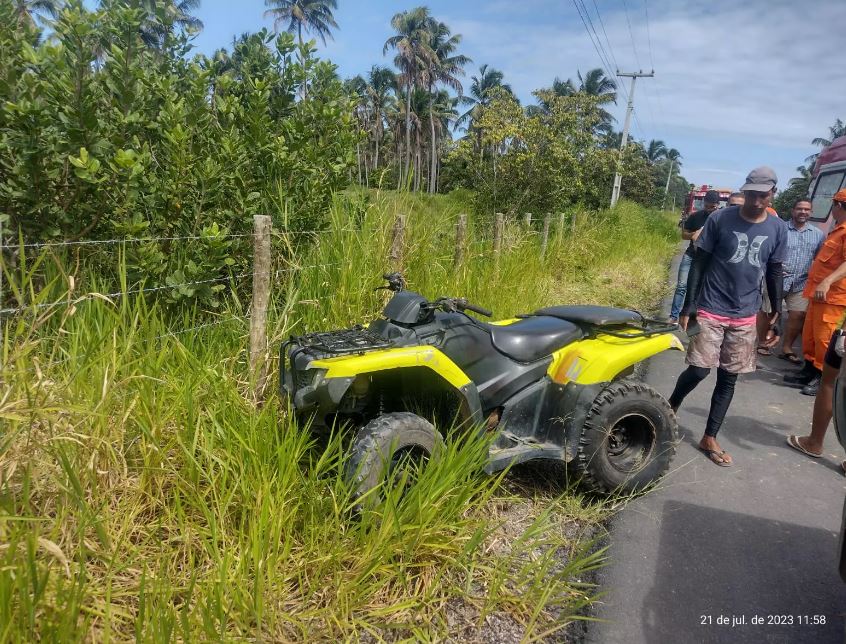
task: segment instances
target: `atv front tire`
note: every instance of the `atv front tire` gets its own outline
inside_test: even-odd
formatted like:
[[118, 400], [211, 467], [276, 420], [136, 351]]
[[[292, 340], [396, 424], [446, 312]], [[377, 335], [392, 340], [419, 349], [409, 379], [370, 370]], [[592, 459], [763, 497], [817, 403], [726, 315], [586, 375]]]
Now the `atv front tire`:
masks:
[[421, 467], [440, 451], [443, 445], [443, 439], [434, 426], [422, 417], [406, 412], [383, 414], [360, 429], [351, 446], [351, 452], [345, 472], [346, 479], [353, 486], [360, 505], [374, 508], [384, 497], [384, 492], [375, 489], [382, 485], [384, 489], [396, 485], [403, 477], [402, 471], [406, 466]]
[[678, 436], [678, 427], [675, 415], [664, 397], [646, 384], [627, 380], [610, 383], [595, 399], [587, 416], [574, 463], [584, 482], [593, 489], [606, 494], [614, 492], [630, 493], [652, 484], [667, 472], [675, 452]]

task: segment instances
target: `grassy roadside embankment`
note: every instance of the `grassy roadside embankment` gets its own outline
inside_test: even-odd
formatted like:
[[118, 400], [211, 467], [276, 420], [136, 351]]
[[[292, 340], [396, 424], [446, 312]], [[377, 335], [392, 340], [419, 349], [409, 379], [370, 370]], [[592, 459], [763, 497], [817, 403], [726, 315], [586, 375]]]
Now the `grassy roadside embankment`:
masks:
[[[337, 438], [324, 450], [315, 449], [307, 431], [282, 416], [273, 397], [260, 409], [250, 403], [244, 311], [235, 301], [215, 324], [187, 333], [171, 333], [208, 323], [208, 319], [168, 319], [158, 307], [140, 298], [88, 298], [73, 305], [41, 309], [5, 323], [0, 411], [0, 641], [69, 640], [211, 641], [248, 638], [271, 641], [450, 636], [465, 641], [487, 628], [500, 639], [541, 638], [562, 629], [594, 592], [578, 580], [601, 560], [582, 541], [582, 525], [602, 519], [603, 508], [564, 491], [562, 482], [537, 487], [479, 475], [485, 447], [476, 443], [456, 444], [401, 501], [390, 498], [382, 510], [353, 519], [349, 491], [336, 475], [345, 455]], [[336, 328], [377, 316], [384, 296], [372, 292], [386, 268], [391, 226], [397, 212], [409, 215], [403, 266], [411, 288], [431, 296], [462, 295], [504, 317], [551, 303], [586, 302], [647, 309], [664, 293], [667, 262], [676, 245], [673, 221], [624, 202], [616, 211], [580, 216], [575, 227], [553, 233], [546, 260], [540, 260], [537, 235], [510, 225], [498, 264], [481, 232], [493, 227], [474, 221], [463, 266], [453, 269], [455, 219], [463, 206], [459, 197], [415, 197], [385, 193], [354, 193], [336, 201], [326, 233], [296, 261], [280, 267], [288, 280], [274, 283], [270, 354], [291, 331]], [[58, 272], [43, 302], [69, 290], [98, 291], [96, 280], [83, 285]]]

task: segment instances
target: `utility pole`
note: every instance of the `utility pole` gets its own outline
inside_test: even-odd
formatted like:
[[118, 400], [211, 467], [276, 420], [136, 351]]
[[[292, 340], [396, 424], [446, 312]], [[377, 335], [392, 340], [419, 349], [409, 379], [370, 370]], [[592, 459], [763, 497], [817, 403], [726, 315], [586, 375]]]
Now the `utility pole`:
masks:
[[621, 169], [623, 152], [627, 144], [631, 118], [634, 107], [634, 99], [635, 83], [638, 77], [654, 77], [654, 70], [649, 73], [640, 72], [621, 72], [617, 70], [617, 77], [628, 77], [632, 78], [626, 115], [622, 137], [620, 151], [620, 156], [615, 176], [611, 200], [611, 207], [615, 206], [619, 199], [621, 184]]
[[670, 164], [670, 168], [668, 174], [667, 181], [665, 187], [665, 191], [664, 198], [662, 201], [662, 208], [666, 207], [666, 203], [672, 172], [674, 165], [674, 159], [670, 159], [671, 163]]

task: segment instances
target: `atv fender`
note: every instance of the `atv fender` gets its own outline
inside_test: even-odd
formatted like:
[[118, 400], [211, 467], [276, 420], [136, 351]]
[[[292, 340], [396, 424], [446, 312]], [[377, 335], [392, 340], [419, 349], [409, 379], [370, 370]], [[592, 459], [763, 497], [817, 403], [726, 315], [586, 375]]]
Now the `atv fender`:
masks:
[[566, 385], [572, 382], [581, 385], [591, 385], [610, 382], [632, 366], [666, 350], [684, 350], [683, 345], [674, 334], [666, 333], [655, 336], [626, 338], [606, 335], [600, 335], [595, 338], [580, 341], [568, 346], [556, 353], [547, 373], [555, 383]]
[[436, 348], [429, 346], [416, 346], [374, 351], [358, 355], [349, 355], [332, 358], [315, 360], [309, 363], [308, 369], [318, 369], [323, 371], [323, 384], [328, 390], [333, 404], [338, 404], [357, 375], [391, 371], [398, 369], [422, 367], [432, 370], [459, 393], [463, 417], [472, 424], [482, 425], [484, 420], [477, 388], [467, 375], [447, 356]]

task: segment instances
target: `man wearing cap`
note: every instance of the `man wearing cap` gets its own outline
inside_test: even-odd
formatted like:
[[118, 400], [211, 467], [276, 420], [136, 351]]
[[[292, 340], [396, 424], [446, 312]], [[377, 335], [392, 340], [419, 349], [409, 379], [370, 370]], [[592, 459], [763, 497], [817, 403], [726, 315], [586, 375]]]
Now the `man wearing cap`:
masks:
[[719, 208], [720, 200], [719, 192], [713, 190], [708, 190], [704, 198], [704, 208], [691, 214], [683, 223], [682, 240], [690, 240], [690, 244], [681, 259], [678, 270], [677, 285], [671, 306], [670, 321], [674, 323], [678, 321], [685, 298], [690, 267], [694, 256], [694, 246], [709, 215]]
[[834, 227], [826, 238], [811, 265], [803, 294], [809, 301], [803, 332], [803, 351], [806, 362], [804, 368], [797, 373], [785, 375], [784, 380], [789, 384], [804, 385], [802, 392], [808, 395], [817, 395], [826, 352], [832, 334], [842, 322], [846, 309], [846, 189], [842, 189], [833, 196], [832, 214], [834, 221]]
[[704, 434], [698, 446], [715, 464], [725, 467], [732, 465], [732, 459], [720, 446], [716, 438], [732, 400], [738, 375], [755, 371], [757, 338], [756, 316], [761, 304], [761, 282], [765, 277], [772, 311], [765, 343], [770, 347], [779, 340], [783, 281], [783, 265], [787, 250], [787, 225], [780, 219], [767, 214], [778, 181], [772, 168], [760, 167], [750, 172], [743, 187], [745, 205], [727, 207], [710, 215], [695, 244], [696, 249], [688, 280], [687, 294], [679, 324], [691, 337], [686, 360], [688, 367], [680, 376], [669, 400], [672, 409], [677, 410], [687, 395], [716, 367], [717, 378]]

